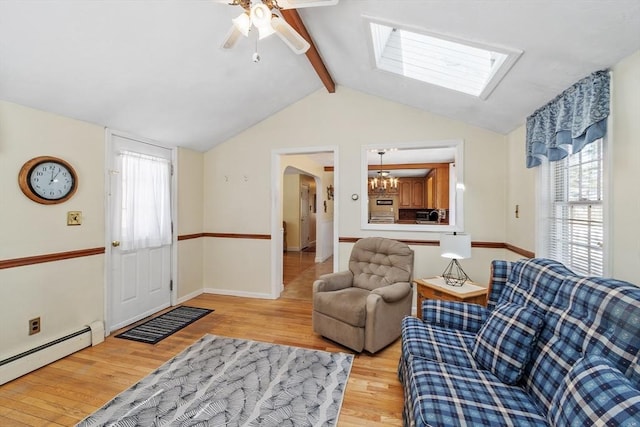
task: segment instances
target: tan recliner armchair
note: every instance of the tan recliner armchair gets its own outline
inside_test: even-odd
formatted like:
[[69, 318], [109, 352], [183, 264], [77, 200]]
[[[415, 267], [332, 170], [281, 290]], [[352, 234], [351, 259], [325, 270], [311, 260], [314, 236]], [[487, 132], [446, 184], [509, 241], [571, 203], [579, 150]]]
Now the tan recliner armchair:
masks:
[[349, 271], [322, 275], [313, 285], [313, 308], [312, 319], [314, 332], [359, 352], [365, 350], [374, 353], [396, 340], [401, 334], [401, 319], [411, 313], [413, 292], [412, 287], [412, 278], [414, 254], [408, 245], [391, 239], [375, 237], [359, 239], [354, 246], [349, 261]]

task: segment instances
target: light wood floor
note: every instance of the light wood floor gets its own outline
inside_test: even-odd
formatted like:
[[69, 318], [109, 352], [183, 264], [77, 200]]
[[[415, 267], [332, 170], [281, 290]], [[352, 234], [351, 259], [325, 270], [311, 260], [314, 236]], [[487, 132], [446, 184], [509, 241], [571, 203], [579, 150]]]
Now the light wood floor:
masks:
[[[206, 334], [210, 334], [263, 341], [322, 350], [353, 352], [313, 333], [311, 325], [311, 287], [313, 279], [320, 274], [331, 271], [331, 259], [317, 266], [313, 261], [314, 253], [290, 252], [285, 255], [285, 291], [279, 300], [268, 300], [204, 294], [186, 302], [185, 305], [210, 308], [215, 311], [155, 345], [114, 338], [114, 333], [98, 346], [85, 349], [0, 387], [0, 426], [69, 426], [75, 424]], [[396, 374], [400, 349], [399, 340], [395, 343], [375, 355], [365, 353], [356, 355], [348, 382], [338, 426], [402, 426], [403, 393]]]

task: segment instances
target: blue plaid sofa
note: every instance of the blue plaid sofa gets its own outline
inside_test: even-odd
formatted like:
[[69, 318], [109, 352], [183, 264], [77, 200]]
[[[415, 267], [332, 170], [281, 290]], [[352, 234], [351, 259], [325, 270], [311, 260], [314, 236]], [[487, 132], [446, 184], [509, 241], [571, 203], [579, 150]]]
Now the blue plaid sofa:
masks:
[[413, 317], [403, 318], [399, 375], [404, 391], [404, 426], [640, 426], [640, 287], [618, 280], [577, 276], [560, 263], [547, 259], [535, 258], [515, 262], [493, 261], [487, 306], [448, 301], [426, 300], [423, 304], [423, 320]]

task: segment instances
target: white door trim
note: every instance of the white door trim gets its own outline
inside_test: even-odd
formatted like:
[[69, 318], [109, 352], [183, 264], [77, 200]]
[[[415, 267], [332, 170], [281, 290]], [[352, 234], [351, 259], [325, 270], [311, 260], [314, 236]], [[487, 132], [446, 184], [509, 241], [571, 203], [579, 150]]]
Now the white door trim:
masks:
[[113, 239], [112, 237], [111, 216], [109, 210], [109, 196], [111, 189], [111, 181], [110, 177], [113, 172], [113, 167], [110, 163], [112, 158], [113, 144], [113, 135], [172, 150], [171, 151], [173, 171], [171, 178], [171, 189], [172, 193], [171, 202], [171, 212], [173, 225], [171, 255], [171, 279], [173, 284], [173, 288], [170, 293], [170, 305], [174, 306], [177, 301], [178, 276], [177, 271], [177, 233], [176, 233], [178, 217], [177, 202], [178, 197], [177, 190], [177, 175], [178, 171], [177, 167], [177, 151], [176, 147], [167, 146], [152, 140], [116, 130], [105, 128], [105, 172], [104, 177], [105, 181], [104, 202], [105, 232], [105, 252], [104, 275], [104, 310], [105, 336], [109, 336], [112, 324], [111, 313], [111, 287], [112, 279], [111, 275], [112, 259], [111, 243]]
[[[282, 264], [283, 260], [282, 223], [282, 205], [283, 201], [282, 186], [283, 178], [281, 168], [281, 157], [285, 155], [300, 155], [324, 152], [332, 152], [334, 159], [334, 204], [333, 227], [333, 271], [337, 271], [339, 264], [339, 194], [340, 190], [339, 179], [339, 146], [322, 146], [320, 147], [305, 147], [274, 149], [271, 156], [271, 188], [272, 192], [271, 221], [271, 287], [270, 298], [278, 299], [282, 290], [283, 278]], [[320, 181], [316, 176], [316, 182], [318, 182], [317, 197], [320, 197], [322, 189]]]

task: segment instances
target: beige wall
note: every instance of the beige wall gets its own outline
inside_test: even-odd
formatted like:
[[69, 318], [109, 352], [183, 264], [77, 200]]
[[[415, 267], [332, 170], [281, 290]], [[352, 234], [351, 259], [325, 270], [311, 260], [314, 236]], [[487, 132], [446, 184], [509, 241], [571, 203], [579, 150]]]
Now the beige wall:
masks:
[[[607, 165], [610, 171], [609, 192], [610, 224], [611, 229], [609, 250], [610, 264], [609, 276], [639, 284], [637, 268], [640, 263], [640, 222], [637, 217], [640, 212], [640, 192], [636, 184], [640, 181], [640, 145], [637, 140], [640, 133], [640, 121], [637, 116], [640, 109], [640, 52], [636, 52], [612, 68], [612, 94], [611, 101], [612, 125], [609, 129], [608, 140], [611, 145], [611, 158]], [[528, 250], [534, 251], [536, 242], [535, 229], [535, 213], [536, 169], [525, 169], [525, 130], [523, 126], [508, 135], [509, 155], [507, 214], [507, 242]], [[520, 204], [520, 219], [515, 219], [513, 215], [515, 204]]]
[[[461, 139], [465, 140], [465, 228], [476, 241], [504, 242], [506, 237], [505, 220], [507, 161], [507, 138], [502, 135], [348, 89], [339, 87], [334, 95], [322, 90], [315, 93], [211, 150], [205, 154], [205, 231], [258, 233], [269, 234], [271, 214], [271, 151], [299, 147], [337, 146], [339, 159], [339, 182], [334, 183], [339, 208], [334, 213], [339, 218], [339, 237], [356, 237], [373, 235], [420, 240], [439, 239], [438, 233], [362, 231], [360, 227], [360, 201], [351, 201], [351, 193], [359, 194], [361, 187], [361, 145]], [[265, 244], [260, 252], [240, 251], [250, 254], [263, 274], [255, 275], [251, 269], [231, 270], [225, 266], [230, 260], [226, 254], [219, 260], [211, 255], [215, 248], [207, 249], [207, 245], [218, 245], [213, 241], [225, 239], [206, 239], [205, 254], [209, 268], [216, 276], [205, 275], [205, 283], [243, 292], [254, 291], [269, 293], [271, 269], [269, 245]], [[419, 271], [441, 273], [447, 263], [439, 257], [438, 248], [424, 247], [417, 251], [416, 264], [420, 265]], [[474, 257], [463, 263], [481, 277], [488, 277], [488, 258], [474, 249]], [[345, 266], [351, 244], [340, 244], [340, 266]], [[236, 239], [239, 248], [257, 243]], [[231, 204], [216, 204], [216, 200], [228, 200]], [[258, 284], [253, 277], [260, 277]]]
[[[203, 232], [203, 217], [204, 157], [203, 153], [198, 152], [187, 149], [182, 148], [178, 150], [178, 165], [177, 169], [178, 177], [178, 211], [177, 232], [178, 236], [198, 234]], [[177, 290], [178, 301], [183, 301], [202, 293], [203, 281], [203, 238], [193, 238], [195, 239], [182, 240], [178, 242], [178, 283]]]
[[[5, 102], [0, 100], [0, 260], [86, 249], [104, 246], [104, 129], [99, 126]], [[104, 255], [94, 255], [87, 257], [0, 270], [0, 359], [34, 347], [78, 330], [96, 320], [103, 320], [104, 306]], [[50, 155], [65, 159], [74, 167], [78, 176], [78, 191], [69, 201], [56, 205], [41, 205], [26, 198], [18, 187], [17, 180], [19, 170], [27, 160], [42, 155]], [[81, 226], [66, 226], [66, 213], [71, 210], [83, 211], [83, 222]], [[40, 316], [42, 332], [28, 336], [28, 319]]]
[[[0, 100], [0, 260], [4, 260], [62, 252], [104, 247], [105, 229], [104, 207], [105, 195], [105, 135], [103, 127], [14, 104]], [[95, 320], [104, 321], [104, 254], [0, 270], [0, 360], [74, 332]], [[79, 184], [76, 194], [67, 202], [57, 205], [40, 205], [26, 198], [17, 186], [17, 175], [23, 163], [39, 155], [50, 155], [62, 158], [70, 162], [78, 174]], [[202, 233], [203, 229], [203, 154], [181, 148], [178, 152], [178, 198], [179, 211], [177, 229], [179, 235]], [[178, 300], [203, 292], [203, 238], [182, 241], [178, 243]], [[83, 215], [83, 225], [71, 227], [66, 225], [66, 213], [70, 210], [81, 210]], [[28, 319], [41, 317], [42, 330], [39, 334], [28, 336]]]
[[[525, 142], [526, 129], [523, 125], [508, 135], [508, 177], [506, 181], [507, 189], [507, 202], [505, 207], [506, 217], [506, 241], [519, 248], [535, 252], [535, 243], [536, 209], [535, 200], [536, 168], [527, 169], [525, 162], [526, 151]], [[518, 206], [519, 218], [515, 214], [516, 206]]]
[[611, 130], [612, 150], [613, 157], [610, 165], [612, 173], [611, 178], [611, 254], [612, 276], [640, 285], [640, 276], [637, 271], [640, 263], [640, 191], [637, 186], [640, 181], [640, 71], [640, 50], [613, 67], [612, 104], [613, 126]]

